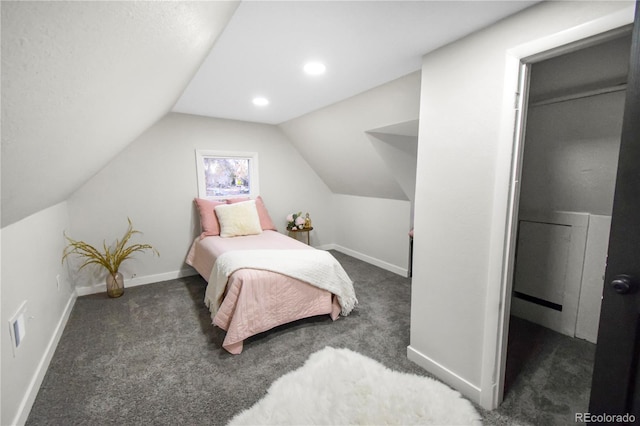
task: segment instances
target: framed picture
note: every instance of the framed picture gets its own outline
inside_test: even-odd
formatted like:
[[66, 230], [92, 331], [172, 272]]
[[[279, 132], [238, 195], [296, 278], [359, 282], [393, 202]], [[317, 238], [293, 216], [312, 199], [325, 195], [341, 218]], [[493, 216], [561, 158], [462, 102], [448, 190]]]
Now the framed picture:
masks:
[[198, 194], [199, 198], [216, 199], [225, 199], [237, 197], [247, 197], [254, 198], [259, 195], [258, 174], [258, 154], [250, 152], [226, 152], [206, 150], [196, 150], [196, 160], [198, 183]]

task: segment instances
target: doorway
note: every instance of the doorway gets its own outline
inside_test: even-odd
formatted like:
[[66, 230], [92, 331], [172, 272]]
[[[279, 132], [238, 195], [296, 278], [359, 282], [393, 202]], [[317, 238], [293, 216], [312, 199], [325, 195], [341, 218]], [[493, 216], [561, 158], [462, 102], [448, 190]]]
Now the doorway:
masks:
[[[539, 375], [570, 383], [573, 412], [586, 412], [588, 408], [591, 372], [597, 334], [618, 156], [631, 38], [630, 32], [625, 29], [559, 55], [550, 54], [525, 66], [528, 79], [528, 98], [523, 113], [525, 126], [521, 165], [521, 182], [518, 206], [510, 329], [506, 357], [504, 395], [505, 401], [518, 385], [518, 374], [533, 374], [531, 365], [542, 362], [535, 358], [547, 355], [551, 346], [556, 356], [574, 357], [575, 374], [560, 379], [558, 372], [540, 371]], [[540, 379], [534, 386], [544, 386], [544, 380]], [[542, 407], [530, 407], [539, 412]], [[585, 355], [578, 360], [576, 353]]]

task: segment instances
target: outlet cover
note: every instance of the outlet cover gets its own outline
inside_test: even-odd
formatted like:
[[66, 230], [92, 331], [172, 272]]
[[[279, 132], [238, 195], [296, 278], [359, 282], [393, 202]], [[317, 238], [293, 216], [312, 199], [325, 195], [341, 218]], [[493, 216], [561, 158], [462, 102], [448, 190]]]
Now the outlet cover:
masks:
[[12, 344], [13, 356], [15, 357], [17, 354], [19, 349], [23, 343], [24, 339], [26, 335], [26, 325], [25, 316], [27, 308], [27, 301], [24, 301], [16, 312], [9, 320], [9, 325]]

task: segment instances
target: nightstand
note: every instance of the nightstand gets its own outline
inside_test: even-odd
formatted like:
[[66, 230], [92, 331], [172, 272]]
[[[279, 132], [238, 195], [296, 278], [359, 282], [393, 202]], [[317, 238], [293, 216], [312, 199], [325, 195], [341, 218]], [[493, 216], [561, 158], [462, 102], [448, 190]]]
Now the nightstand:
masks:
[[311, 227], [310, 228], [306, 228], [294, 230], [288, 230], [289, 233], [297, 234], [298, 233], [306, 233], [307, 245], [310, 245], [309, 232], [315, 228]]

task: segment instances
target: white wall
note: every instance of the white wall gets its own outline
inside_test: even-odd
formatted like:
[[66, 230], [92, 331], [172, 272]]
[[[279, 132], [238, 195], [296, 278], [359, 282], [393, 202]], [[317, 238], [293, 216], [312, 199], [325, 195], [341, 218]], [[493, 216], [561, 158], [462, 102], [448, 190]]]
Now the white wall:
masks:
[[[24, 423], [35, 398], [75, 298], [68, 280], [66, 269], [60, 262], [64, 245], [63, 232], [69, 225], [67, 203], [63, 202], [1, 229], [2, 256], [1, 287], [2, 323], [1, 348], [2, 406], [0, 423], [4, 425]], [[14, 358], [8, 322], [19, 308], [23, 301], [27, 301], [26, 324], [26, 335]], [[60, 289], [55, 280], [60, 274]]]
[[408, 234], [410, 227], [411, 205], [409, 201], [383, 199], [335, 194], [333, 220], [336, 228], [335, 237], [335, 244], [337, 249], [354, 257], [404, 276], [408, 275], [409, 247], [409, 239]]
[[[411, 201], [414, 195], [415, 175], [415, 157], [407, 153], [414, 139], [407, 137], [399, 147], [388, 142], [392, 135], [385, 135], [386, 139], [381, 139], [381, 128], [417, 121], [419, 112], [420, 73], [416, 72], [280, 125], [282, 129], [302, 155], [336, 195], [336, 213], [333, 218], [338, 228], [335, 241], [341, 250], [402, 275], [406, 275], [408, 266], [408, 233], [411, 228]], [[392, 142], [396, 145], [403, 136], [396, 136]]]
[[281, 124], [280, 126], [305, 159], [322, 178], [334, 193], [403, 200], [409, 199], [398, 182], [393, 172], [378, 152], [366, 132], [382, 127], [418, 119], [419, 111], [420, 73], [416, 72], [403, 77], [319, 110]]
[[505, 70], [515, 62], [508, 55], [509, 51], [539, 40], [552, 47], [554, 41], [546, 38], [629, 6], [629, 2], [549, 2], [535, 6], [486, 29], [425, 56], [423, 62], [415, 214], [414, 262], [412, 288], [411, 342], [408, 351], [410, 358], [486, 407], [492, 408], [497, 381], [495, 364], [498, 341], [499, 313], [504, 306], [501, 299], [505, 236], [507, 219], [516, 80], [513, 73], [507, 74]]
[[584, 268], [582, 274], [582, 284], [575, 333], [576, 337], [587, 340], [593, 343], [597, 343], [597, 337], [602, 300], [604, 277], [608, 249], [609, 233], [611, 226], [611, 216], [590, 215], [589, 220], [589, 225], [584, 258]]
[[[260, 192], [275, 224], [284, 231], [286, 214], [296, 211], [309, 212], [315, 228], [311, 235], [312, 245], [332, 244], [334, 237], [332, 206], [332, 195], [326, 186], [293, 147], [279, 129], [275, 126], [170, 113], [147, 131], [69, 198], [69, 212], [71, 224], [70, 236], [98, 245], [106, 238], [109, 243], [124, 233], [129, 216], [135, 227], [145, 233], [135, 241], [150, 243], [160, 251], [160, 257], [154, 257], [150, 254], [138, 254], [133, 261], [123, 264], [122, 271], [126, 279], [131, 279], [133, 274], [145, 282], [152, 282], [194, 272], [183, 263], [195, 235], [199, 235], [199, 222], [192, 202], [197, 193], [195, 149], [258, 152]], [[103, 283], [103, 273], [96, 277], [84, 273], [76, 284], [80, 287]]]
[[521, 210], [586, 212], [598, 215], [611, 215], [623, 114], [625, 93], [621, 91], [557, 102], [558, 96], [614, 86], [625, 82], [629, 64], [630, 34], [598, 45], [536, 63], [531, 66], [530, 89], [531, 105], [527, 112], [520, 204]]
[[597, 96], [530, 108], [528, 112], [523, 168], [520, 207], [525, 210], [564, 211], [586, 212], [602, 215], [610, 215], [612, 209], [625, 96], [623, 91]]
[[417, 152], [417, 145], [418, 141], [417, 136], [409, 136], [369, 132], [368, 136], [373, 146], [385, 163], [402, 189], [407, 199], [413, 200], [415, 193]]

